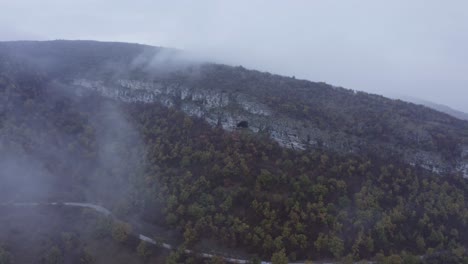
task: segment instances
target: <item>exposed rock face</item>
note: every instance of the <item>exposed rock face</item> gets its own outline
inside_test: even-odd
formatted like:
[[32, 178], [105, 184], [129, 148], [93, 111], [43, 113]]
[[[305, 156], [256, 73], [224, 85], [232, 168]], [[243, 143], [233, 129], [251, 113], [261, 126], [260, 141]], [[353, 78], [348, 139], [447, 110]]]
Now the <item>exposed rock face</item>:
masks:
[[129, 102], [156, 102], [179, 109], [190, 115], [202, 118], [212, 125], [219, 125], [228, 130], [235, 129], [240, 122], [245, 121], [253, 132], [261, 131], [267, 133], [282, 146], [295, 149], [320, 148], [340, 153], [355, 153], [361, 156], [368, 154], [415, 164], [440, 173], [458, 171], [468, 176], [468, 122], [450, 116], [425, 107], [366, 93], [329, 85], [325, 83], [308, 81], [225, 65], [179, 59], [161, 61], [159, 55], [165, 54], [161, 48], [132, 44], [83, 42], [77, 43], [59, 41], [49, 42], [0, 43], [0, 73], [11, 78], [30, 72], [40, 72], [41, 77], [53, 82], [71, 83], [78, 93], [91, 90], [111, 98]]
[[[209, 90], [200, 90], [184, 86], [168, 85], [164, 85], [160, 83], [151, 83], [129, 80], [118, 80], [114, 82], [106, 82], [94, 80], [80, 79], [76, 79], [71, 83], [78, 87], [96, 91], [105, 96], [127, 102], [159, 102], [166, 106], [171, 107], [177, 104], [180, 109], [190, 115], [205, 118], [211, 125], [221, 124], [224, 129], [229, 130], [234, 130], [239, 122], [248, 120], [249, 128], [255, 132], [266, 128], [274, 114], [268, 106], [250, 99], [247, 95]], [[282, 135], [278, 134], [275, 138], [278, 142], [287, 144], [291, 135]], [[294, 142], [297, 145], [303, 148], [303, 146]]]
[[456, 168], [460, 171], [461, 171], [465, 178], [468, 178], [468, 146], [465, 146], [462, 152], [462, 162], [461, 162], [457, 165], [460, 167]]
[[[146, 82], [135, 80], [121, 79], [110, 81], [83, 79], [74, 79], [72, 83], [76, 88], [78, 93], [88, 90], [96, 91], [104, 96], [128, 102], [158, 102], [168, 107], [177, 107], [189, 115], [203, 118], [213, 126], [220, 124], [225, 130], [234, 130], [240, 122], [244, 121], [248, 122], [248, 128], [254, 132], [264, 131], [269, 133], [272, 138], [282, 146], [300, 150], [309, 147], [321, 147], [341, 152], [357, 152], [366, 144], [374, 144], [370, 142], [366, 142], [355, 136], [342, 134], [342, 132], [336, 132], [324, 131], [310, 124], [275, 111], [255, 98], [239, 92], [233, 91], [228, 92], [219, 90], [190, 87], [185, 84], [179, 84], [160, 82]], [[460, 159], [449, 164], [439, 153], [417, 150], [405, 151], [402, 155], [408, 163], [421, 166], [438, 173], [458, 171], [468, 178], [468, 145], [463, 149]], [[416, 131], [413, 136], [415, 142], [423, 142], [431, 138], [427, 131]], [[394, 149], [394, 146], [380, 142], [379, 145], [390, 151]]]

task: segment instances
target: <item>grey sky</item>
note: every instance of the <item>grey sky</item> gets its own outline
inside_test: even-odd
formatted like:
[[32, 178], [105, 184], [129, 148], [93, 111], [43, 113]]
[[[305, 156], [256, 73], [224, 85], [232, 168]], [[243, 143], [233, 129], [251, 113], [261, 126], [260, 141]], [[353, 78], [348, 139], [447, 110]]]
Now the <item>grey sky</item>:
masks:
[[136, 0], [0, 0], [0, 40], [33, 39], [89, 39], [134, 42], [181, 48], [197, 53], [209, 59], [258, 69], [332, 84], [354, 89], [389, 95], [407, 95], [447, 105], [468, 112], [468, 2], [463, 0], [436, 1], [430, 0], [319, 0], [277, 0], [238, 0], [234, 1], [210, 0], [174, 1]]

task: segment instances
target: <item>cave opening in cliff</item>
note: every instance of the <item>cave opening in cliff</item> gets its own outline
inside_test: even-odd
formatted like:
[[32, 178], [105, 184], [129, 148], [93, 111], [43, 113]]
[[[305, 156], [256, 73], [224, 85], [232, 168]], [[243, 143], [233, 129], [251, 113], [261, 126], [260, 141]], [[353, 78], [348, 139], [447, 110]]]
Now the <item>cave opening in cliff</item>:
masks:
[[238, 129], [239, 128], [248, 128], [249, 126], [248, 122], [244, 120], [240, 122], [237, 124]]

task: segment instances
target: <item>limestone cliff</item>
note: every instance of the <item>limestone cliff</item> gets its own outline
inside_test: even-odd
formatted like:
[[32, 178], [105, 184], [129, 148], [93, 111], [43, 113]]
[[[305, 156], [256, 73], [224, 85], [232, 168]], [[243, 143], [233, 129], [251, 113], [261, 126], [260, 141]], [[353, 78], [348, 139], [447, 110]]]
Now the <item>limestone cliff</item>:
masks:
[[[299, 150], [318, 147], [343, 152], [358, 152], [367, 144], [373, 144], [353, 135], [345, 134], [340, 131], [333, 132], [324, 130], [305, 121], [291, 117], [273, 109], [252, 96], [238, 91], [224, 91], [220, 89], [202, 89], [198, 87], [192, 87], [186, 84], [180, 84], [155, 81], [151, 82], [127, 79], [103, 80], [77, 78], [72, 80], [71, 83], [78, 93], [90, 90], [95, 91], [107, 97], [127, 102], [143, 102], [148, 103], [157, 102], [169, 107], [176, 107], [190, 115], [199, 117], [204, 119], [213, 126], [220, 124], [225, 130], [235, 130], [241, 122], [247, 123], [247, 128], [255, 132], [263, 131], [269, 133], [272, 138], [282, 146]], [[458, 171], [468, 177], [468, 146], [464, 147], [459, 160], [449, 163], [438, 153], [418, 149], [398, 150], [391, 144], [375, 142], [390, 151], [400, 151], [405, 160], [411, 164], [418, 165], [439, 173]], [[417, 135], [417, 140], [428, 140], [429, 135], [423, 131]]]

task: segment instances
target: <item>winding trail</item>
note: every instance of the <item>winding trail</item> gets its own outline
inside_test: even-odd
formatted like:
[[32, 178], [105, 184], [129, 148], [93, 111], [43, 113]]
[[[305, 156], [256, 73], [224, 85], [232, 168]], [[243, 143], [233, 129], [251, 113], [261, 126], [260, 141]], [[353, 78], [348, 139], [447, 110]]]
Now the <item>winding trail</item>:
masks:
[[[87, 208], [99, 213], [105, 216], [113, 218], [117, 220], [117, 218], [113, 215], [111, 211], [99, 205], [94, 204], [90, 203], [70, 202], [50, 202], [46, 203], [30, 202], [11, 202], [7, 203], [0, 203], [0, 206], [28, 207], [47, 206], [61, 206], [76, 207]], [[222, 255], [218, 255], [207, 253], [200, 252], [196, 252], [192, 250], [186, 249], [184, 252], [188, 254], [196, 254], [204, 258], [212, 258], [216, 257], [221, 258], [225, 261], [231, 263], [245, 264], [250, 263], [250, 260], [233, 258]], [[159, 243], [153, 239], [145, 235], [136, 233], [138, 234], [131, 234], [137, 236], [140, 240], [168, 250], [173, 250], [177, 248], [172, 245], [165, 243]], [[327, 264], [337, 264], [337, 262], [318, 262], [314, 261], [314, 263]], [[291, 262], [288, 264], [304, 264], [307, 262]], [[272, 264], [271, 262], [267, 261], [261, 261], [261, 264]], [[373, 263], [372, 261], [367, 263]]]

